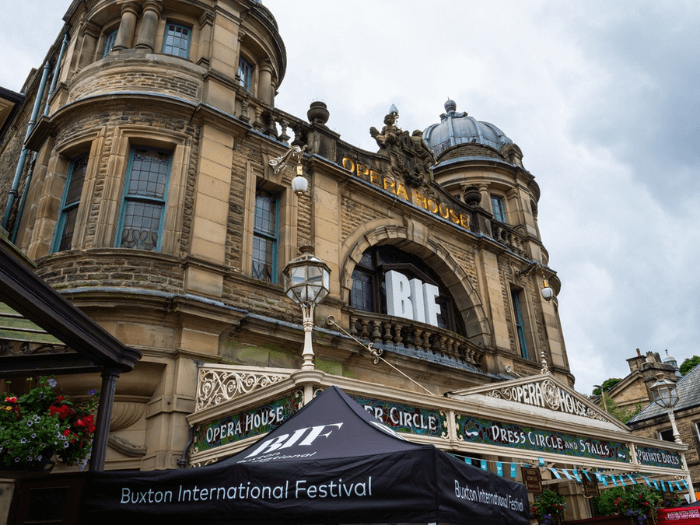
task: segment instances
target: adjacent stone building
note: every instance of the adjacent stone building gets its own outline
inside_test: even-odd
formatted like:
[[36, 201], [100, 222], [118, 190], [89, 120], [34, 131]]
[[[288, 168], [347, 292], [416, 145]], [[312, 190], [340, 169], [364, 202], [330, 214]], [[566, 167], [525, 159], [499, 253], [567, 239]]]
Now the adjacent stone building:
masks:
[[[332, 116], [323, 103], [313, 103], [305, 119], [286, 113], [274, 104], [286, 71], [286, 51], [273, 14], [257, 0], [74, 0], [65, 17], [66, 24], [40, 69], [29, 76], [19, 108], [0, 139], [4, 224], [16, 246], [37, 263], [37, 273], [126, 345], [142, 351], [143, 359], [117, 382], [107, 469], [166, 469], [205, 464], [237, 451], [271, 427], [271, 421], [233, 439], [230, 421], [228, 439], [208, 443], [208, 431], [232, 414], [255, 421], [254, 409], [282, 402], [286, 417], [324, 385], [337, 384], [370, 406], [381, 399], [387, 414], [401, 414], [394, 426], [418, 440], [491, 463], [499, 460], [571, 465], [554, 447], [513, 452], [457, 433], [466, 413], [516, 421], [595, 440], [612, 439], [619, 454], [609, 458], [589, 452], [578, 464], [593, 468], [617, 468], [615, 461], [635, 461], [629, 430], [575, 393], [558, 313], [559, 282], [536, 225], [540, 188], [523, 164], [521, 149], [496, 126], [474, 119], [448, 99], [439, 123], [411, 132], [400, 128], [397, 108], [389, 108], [381, 127], [368, 127], [378, 146], [374, 153], [350, 145], [325, 125]], [[315, 371], [301, 371], [303, 335], [301, 309], [286, 297], [281, 274], [303, 245], [310, 245], [331, 270], [330, 293], [316, 309], [313, 337]], [[99, 376], [61, 377], [62, 390], [68, 395], [99, 386]], [[288, 155], [291, 146], [301, 152], [299, 171], [308, 181], [308, 192], [296, 194], [289, 185], [298, 168]], [[378, 360], [352, 338], [372, 343], [385, 361]], [[577, 502], [570, 517], [586, 517], [591, 510]], [[540, 404], [538, 409], [508, 410], [508, 403]], [[650, 473], [673, 475], [673, 467], [650, 465]], [[581, 492], [572, 481], [567, 493], [574, 497]], [[668, 444], [675, 455], [683, 448]]]

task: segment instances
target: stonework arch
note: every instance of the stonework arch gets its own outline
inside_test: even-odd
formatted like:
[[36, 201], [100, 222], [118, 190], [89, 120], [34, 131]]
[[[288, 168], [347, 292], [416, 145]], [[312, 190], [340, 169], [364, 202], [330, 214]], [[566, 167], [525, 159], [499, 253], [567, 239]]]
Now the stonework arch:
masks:
[[452, 256], [439, 242], [431, 237], [428, 227], [409, 218], [388, 219], [384, 218], [368, 222], [348, 236], [341, 247], [341, 255], [340, 284], [342, 301], [349, 305], [352, 286], [352, 274], [364, 251], [373, 246], [382, 245], [392, 245], [406, 252], [417, 255], [439, 274], [444, 285], [448, 287], [464, 323], [468, 339], [487, 348], [491, 346], [491, 332], [487, 316], [485, 314], [481, 299], [472, 285], [468, 275]]

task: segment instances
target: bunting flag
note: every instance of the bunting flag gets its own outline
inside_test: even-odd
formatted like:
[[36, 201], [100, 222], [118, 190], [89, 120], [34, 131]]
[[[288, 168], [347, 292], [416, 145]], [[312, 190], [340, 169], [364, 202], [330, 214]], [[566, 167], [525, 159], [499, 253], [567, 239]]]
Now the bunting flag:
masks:
[[575, 478], [578, 483], [581, 483], [581, 478], [576, 469], [573, 469], [572, 472]]
[[615, 487], [617, 487], [618, 486], [614, 475], [611, 475], [610, 477], [612, 482]]
[[503, 475], [503, 466], [501, 462], [496, 462], [496, 467], [497, 475], [502, 477]]
[[649, 478], [645, 476], [643, 476], [645, 481], [649, 487], [650, 485], [651, 487], [651, 484]]
[[482, 470], [487, 470], [487, 461], [485, 460], [481, 460], [480, 462], [480, 466]]
[[464, 460], [465, 463], [471, 465], [472, 463], [471, 458], [467, 457], [465, 457]]
[[626, 487], [625, 481], [624, 480], [621, 474], [619, 477], [620, 484], [621, 482], [622, 487]]
[[515, 463], [511, 463], [510, 468], [510, 477], [512, 478], [516, 478], [517, 476], [517, 464]]
[[557, 479], [561, 479], [561, 477], [555, 468], [551, 467], [553, 468], [550, 468], [551, 471], [556, 478]]
[[629, 474], [627, 475], [632, 485], [636, 485], [637, 484], [633, 477]]
[[606, 476], [601, 474], [601, 478], [604, 485], [604, 486], [608, 486], [608, 482], [607, 481]]
[[679, 491], [682, 491], [682, 489], [678, 481], [675, 481], [677, 487]]
[[572, 478], [567, 469], [561, 469], [564, 474], [567, 478], [567, 479], [572, 480]]
[[687, 482], [687, 480], [683, 479], [682, 481], [684, 484], [687, 490], [688, 489], [689, 491], [689, 486]]
[[669, 480], [668, 484], [670, 491], [670, 492], [674, 492], [674, 489], [672, 484]]
[[591, 480], [588, 473], [584, 468], [583, 470], [582, 470], [588, 481], [592, 481]]
[[656, 480], [652, 480], [653, 485], [656, 490], [659, 490], [659, 485], [657, 481]]
[[545, 466], [545, 462], [543, 458], [541, 457], [538, 458], [539, 466], [539, 467], [543, 467]]
[[665, 493], [666, 489], [666, 486], [664, 481], [662, 480], [660, 481], [662, 489]]

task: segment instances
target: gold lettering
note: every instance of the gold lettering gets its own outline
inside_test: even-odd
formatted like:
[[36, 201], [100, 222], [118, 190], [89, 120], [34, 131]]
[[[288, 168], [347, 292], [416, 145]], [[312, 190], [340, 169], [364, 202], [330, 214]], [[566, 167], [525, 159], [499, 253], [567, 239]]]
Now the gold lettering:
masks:
[[[443, 203], [440, 203], [439, 208], [439, 212], [442, 217], [447, 219], [449, 216], [449, 212], [451, 211], [449, 207]], [[443, 205], [444, 207], [444, 213], [443, 210]]]
[[415, 202], [416, 205], [422, 205], [426, 210], [427, 208], [427, 202], [426, 197], [422, 196], [418, 192], [414, 192], [413, 195]]
[[370, 176], [370, 181], [371, 183], [381, 187], [381, 173], [379, 173], [373, 170], [369, 170]]
[[450, 220], [456, 224], [460, 224], [460, 220], [459, 217], [454, 210], [450, 208], [449, 210]]
[[460, 222], [461, 226], [467, 229], [470, 229], [470, 225], [469, 227], [470, 221], [470, 217], [460, 214]]
[[370, 171], [367, 166], [363, 165], [364, 164], [357, 163], [357, 166], [356, 171], [358, 176], [364, 178], [366, 181], [367, 175], [368, 177]]
[[402, 197], [407, 201], [409, 201], [409, 197], [403, 184], [399, 183], [396, 193], [397, 196], [401, 196]]
[[342, 164], [344, 168], [352, 172], [355, 172], [355, 164], [350, 158], [344, 157], [342, 160]]
[[383, 188], [386, 190], [390, 191], [394, 194], [396, 194], [396, 190], [395, 183], [393, 179], [389, 177], [384, 177], [383, 180]]
[[433, 213], [438, 213], [438, 206], [436, 202], [432, 199], [428, 199], [428, 209]]

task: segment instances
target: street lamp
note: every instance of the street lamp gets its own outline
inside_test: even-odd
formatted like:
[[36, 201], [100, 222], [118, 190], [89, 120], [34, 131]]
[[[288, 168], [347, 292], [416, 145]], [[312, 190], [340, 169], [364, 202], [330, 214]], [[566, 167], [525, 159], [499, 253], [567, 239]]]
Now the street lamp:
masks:
[[676, 425], [673, 409], [679, 400], [675, 383], [663, 378], [663, 374], [657, 374], [657, 381], [650, 388], [655, 403], [667, 410], [670, 422], [671, 422], [674, 439], [677, 444], [682, 444], [681, 438]]
[[545, 278], [543, 281], [543, 287], [541, 290], [541, 294], [543, 298], [547, 301], [551, 301], [554, 296], [554, 292], [553, 290], [549, 285], [548, 281]]
[[[657, 381], [649, 388], [652, 394], [654, 402], [667, 411], [675, 442], [680, 445], [683, 445], [676, 423], [673, 409], [677, 403], [679, 399], [675, 383], [663, 378], [663, 374], [659, 373], [657, 376]], [[686, 480], [689, 487], [689, 497], [691, 502], [696, 502], [695, 493], [690, 475], [687, 475]], [[681, 456], [683, 467], [687, 472], [688, 469], [684, 454], [681, 451]]]
[[314, 370], [313, 360], [314, 354], [312, 344], [313, 318], [313, 311], [315, 306], [328, 295], [330, 286], [330, 269], [328, 265], [313, 254], [313, 246], [306, 245], [299, 247], [301, 255], [289, 262], [283, 271], [285, 294], [302, 308], [303, 322], [305, 335], [302, 355], [303, 359], [302, 370]]

